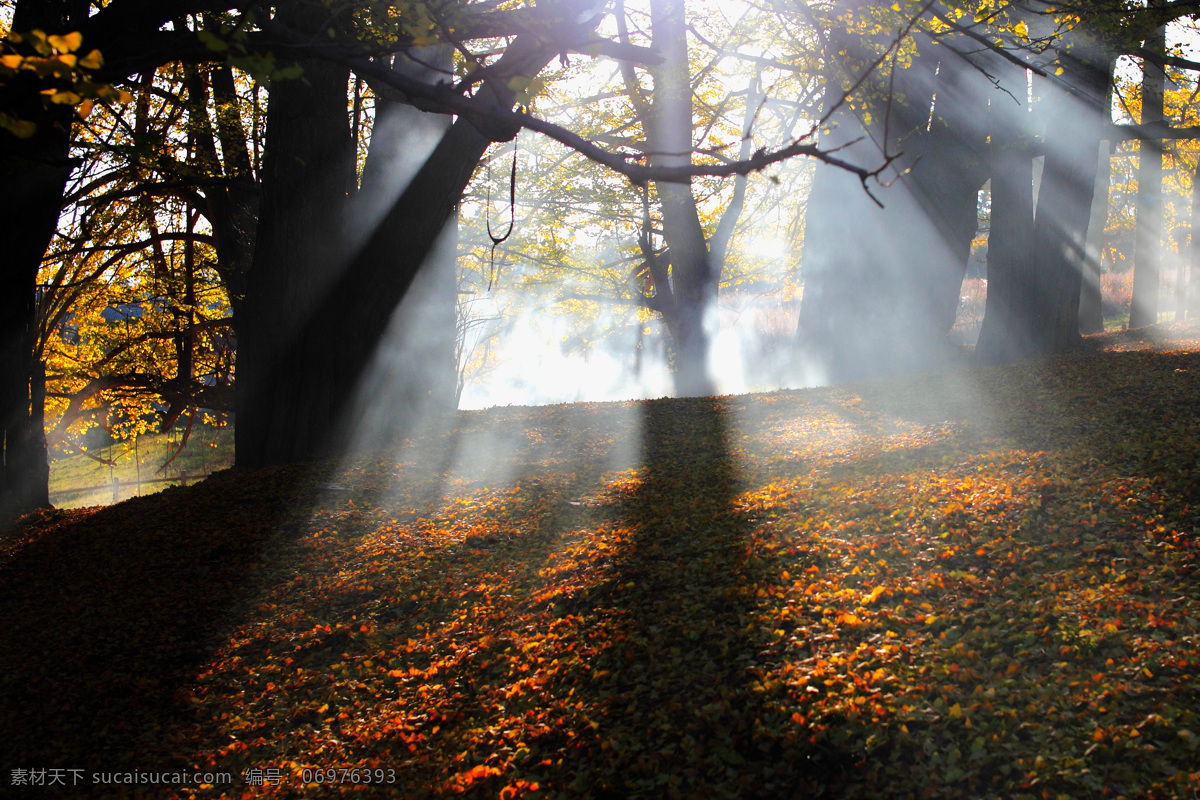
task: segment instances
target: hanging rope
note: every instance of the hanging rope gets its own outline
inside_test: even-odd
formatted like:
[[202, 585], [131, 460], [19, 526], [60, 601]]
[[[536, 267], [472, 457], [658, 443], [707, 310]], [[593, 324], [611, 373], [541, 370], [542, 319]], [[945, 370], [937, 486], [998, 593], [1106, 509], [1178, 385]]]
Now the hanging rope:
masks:
[[513, 157], [510, 179], [510, 222], [507, 232], [498, 238], [493, 232], [490, 225], [490, 192], [491, 186], [489, 161], [488, 174], [487, 205], [485, 215], [485, 221], [488, 235], [492, 242], [490, 257], [488, 292], [492, 291], [496, 275], [495, 266], [495, 254], [497, 246], [507, 240], [511, 235], [515, 226], [515, 188], [517, 173], [517, 142], [514, 138]]

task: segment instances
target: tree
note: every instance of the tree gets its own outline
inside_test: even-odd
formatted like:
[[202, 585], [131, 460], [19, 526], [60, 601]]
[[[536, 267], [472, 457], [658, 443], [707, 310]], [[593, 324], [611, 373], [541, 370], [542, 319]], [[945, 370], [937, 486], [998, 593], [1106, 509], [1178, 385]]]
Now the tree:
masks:
[[1107, 139], [1102, 141], [1099, 148], [1096, 180], [1089, 223], [1079, 310], [1079, 332], [1084, 335], [1101, 333], [1104, 329], [1101, 280], [1104, 256], [1104, 235], [1108, 217], [1111, 176], [1111, 142]]
[[[663, 312], [676, 347], [676, 388], [679, 395], [711, 395], [712, 385], [708, 373], [708, 338], [705, 316], [715, 303], [720, 271], [709, 250], [690, 184], [672, 183], [655, 183], [662, 210], [663, 237], [669, 251], [664, 257], [644, 249], [651, 272], [657, 274]], [[647, 148], [653, 165], [680, 166], [690, 163], [692, 148], [692, 94], [683, 0], [650, 0], [650, 11], [653, 46], [662, 53], [662, 63], [653, 69], [654, 99], [646, 105]], [[664, 280], [666, 268], [658, 259], [666, 257], [671, 263], [670, 279]], [[639, 87], [630, 87], [631, 93], [640, 91]]]
[[[121, 108], [93, 110], [74, 138], [73, 151], [80, 163], [70, 181], [57, 236], [47, 254], [40, 278], [39, 331], [35, 357], [47, 364], [51, 440], [64, 446], [68, 430], [97, 423], [120, 435], [153, 426], [168, 429], [182, 416], [193, 421], [201, 410], [232, 411], [233, 307], [244, 272], [245, 231], [252, 237], [257, 202], [249, 147], [241, 117], [243, 100], [234, 85], [248, 83], [225, 66], [175, 65], [144, 72], [133, 103]], [[161, 141], [154, 159], [145, 158], [145, 141]]]
[[[895, 164], [883, 184], [868, 194], [843, 175], [819, 164], [807, 213], [803, 265], [805, 288], [795, 342], [802, 358], [825, 378], [833, 380], [922, 368], [943, 355], [976, 225], [976, 194], [986, 178], [985, 133], [977, 121], [986, 115], [988, 93], [978, 66], [956, 50], [953, 30], [923, 16], [930, 6], [892, 10], [890, 6], [855, 4], [856, 16], [827, 21], [826, 57], [829, 68], [821, 146], [850, 154], [851, 160], [876, 159]], [[894, 30], [922, 29], [922, 37], [895, 40]], [[864, 26], [874, 34], [866, 38], [853, 33]]]
[[[0, 172], [7, 190], [0, 201], [0, 251], [6, 254], [0, 274], [0, 433], [3, 443], [3, 458], [0, 462], [0, 516], [8, 516], [48, 504], [48, 471], [40, 408], [40, 368], [34, 363], [35, 299], [39, 267], [53, 234], [63, 202], [63, 190], [73, 165], [69, 157], [76, 110], [95, 101], [74, 90], [84, 90], [101, 100], [111, 96], [102, 91], [104, 86], [201, 49], [192, 33], [165, 25], [194, 12], [239, 5], [211, 0], [176, 0], [166, 3], [149, 0], [116, 0], [93, 14], [88, 0], [18, 0], [6, 44], [16, 55], [32, 58], [39, 55], [65, 65], [73, 53], [50, 45], [53, 36], [70, 43], [78, 33], [80, 47], [100, 54], [84, 77], [74, 67], [69, 71], [18, 68], [0, 88], [0, 119], [6, 123], [0, 131]], [[85, 59], [75, 59], [75, 67], [83, 66]]]
[[[1159, 308], [1161, 236], [1162, 232], [1162, 203], [1163, 157], [1161, 140], [1146, 138], [1141, 140], [1139, 148], [1138, 189], [1133, 295], [1129, 321], [1130, 329], [1157, 323]], [[1164, 118], [1165, 70], [1148, 57], [1144, 57], [1141, 93], [1141, 125], [1147, 127], [1162, 125]], [[1155, 28], [1145, 43], [1145, 49], [1155, 53], [1165, 53], [1165, 24]]]
[[[1010, 185], [1015, 192], [998, 199], [993, 191], [993, 214], [1003, 219], [1009, 212], [1020, 218], [1017, 224], [993, 230], [993, 242], [1023, 250], [1022, 230], [1032, 231], [1033, 253], [1018, 253], [1011, 259], [993, 244], [989, 278], [988, 313], [977, 350], [984, 360], [997, 361], [1057, 351], [1073, 346], [1079, 335], [1081, 275], [1087, 268], [1087, 243], [1092, 214], [1088, 208], [1096, 182], [1096, 158], [1086, 151], [1105, 139], [1137, 135], [1145, 152], [1168, 132], [1154, 111], [1143, 115], [1144, 123], [1129, 134], [1112, 130], [1108, 89], [1114, 60], [1120, 53], [1138, 53], [1148, 63], [1164, 60], [1162, 47], [1144, 46], [1148, 35], [1174, 17], [1193, 11], [1192, 4], [1182, 3], [1131, 9], [1102, 5], [1070, 7], [1062, 19], [1069, 25], [1045, 79], [1034, 84], [1040, 99], [1034, 117], [1041, 120], [1046, 133], [1040, 145], [1045, 158], [1035, 220], [1025, 211], [1031, 183], [1024, 155]], [[1139, 249], [1147, 267], [1143, 276], [1141, 296], [1157, 302], [1157, 270], [1151, 253], [1157, 249], [1159, 234], [1147, 232], [1161, 213], [1150, 199], [1161, 185], [1161, 159], [1141, 158], [1141, 168], [1158, 172], [1139, 181]], [[1151, 96], [1159, 92], [1158, 80], [1146, 71]], [[1021, 264], [1034, 265], [1027, 272]]]
[[[990, 107], [990, 132], [991, 227], [988, 251], [988, 286], [985, 314], [976, 349], [977, 357], [985, 363], [999, 363], [1027, 357], [1032, 351], [1029, 332], [1034, 325], [1032, 292], [1034, 284], [1035, 255], [1031, 234], [1034, 221], [1032, 135], [1028, 128], [1026, 106], [1016, 101], [1010, 104], [1002, 99]], [[1025, 73], [1006, 66], [997, 77], [1013, 87], [1020, 87]]]
[[[354, 252], [347, 251], [345, 229], [346, 197], [354, 193], [353, 157], [345, 109], [346, 67], [313, 56], [300, 62], [310, 87], [278, 86], [271, 95], [262, 207], [255, 259], [248, 281], [247, 316], [240, 333], [237, 460], [243, 467], [282, 463], [324, 455], [341, 442], [344, 420], [364, 372], [397, 307], [441, 239], [480, 157], [492, 141], [511, 139], [517, 128], [460, 117], [443, 135], [431, 154]], [[514, 86], [530, 80], [561, 50], [563, 39], [549, 43], [530, 33], [517, 36], [495, 63], [487, 66], [476, 95], [500, 108], [510, 108], [517, 94]], [[578, 41], [599, 21], [594, 15], [577, 24], [549, 16], [547, 24], [566, 27], [565, 42]], [[331, 20], [316, 14], [282, 18], [302, 31], [322, 32]], [[401, 80], [376, 69], [369, 76], [383, 86]], [[301, 174], [294, 167], [297, 161], [323, 167]], [[563, 5], [562, 14], [569, 19], [570, 6]]]
[[[38, 267], [57, 222], [63, 188], [69, 174], [68, 147], [74, 110], [67, 104], [43, 106], [39, 87], [16, 85], [11, 79], [0, 87], [0, 106], [8, 118], [37, 126], [31, 135], [18, 136], [11, 129], [0, 131], [0, 175], [6, 188], [0, 201], [0, 252], [5, 253], [5, 265], [0, 271], [0, 435], [3, 445], [3, 458], [0, 462], [0, 518], [48, 504], [48, 465], [38, 406], [40, 389], [35, 374], [33, 357]], [[13, 15], [13, 30], [73, 30], [86, 16], [89, 4], [80, 0], [34, 3], [27, 0], [18, 4]], [[32, 76], [20, 76], [27, 85], [33, 83]]]

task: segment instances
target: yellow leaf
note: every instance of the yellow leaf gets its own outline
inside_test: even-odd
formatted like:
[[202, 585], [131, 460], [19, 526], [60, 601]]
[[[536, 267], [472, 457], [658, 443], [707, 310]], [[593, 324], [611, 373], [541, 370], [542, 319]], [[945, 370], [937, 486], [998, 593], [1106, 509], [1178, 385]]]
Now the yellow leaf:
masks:
[[0, 56], [0, 64], [9, 69], [15, 69], [19, 68], [23, 60], [20, 55], [12, 54]]
[[94, 101], [89, 98], [82, 100], [76, 110], [81, 119], [86, 119], [90, 114], [94, 105]]
[[30, 32], [28, 36], [30, 43], [38, 54], [44, 57], [49, 57], [53, 52], [47, 38], [46, 34], [40, 29], [35, 29]]
[[57, 91], [50, 98], [51, 102], [58, 105], [74, 105], [79, 103], [82, 99], [80, 95], [70, 91]]
[[949, 713], [950, 717], [955, 718], [959, 718], [963, 716], [963, 713], [960, 704], [957, 703], [949, 708]]
[[68, 67], [73, 68], [76, 64], [78, 60], [76, 56], [72, 54], [62, 54], [56, 57], [59, 62], [64, 64]]
[[88, 69], [99, 69], [103, 64], [103, 59], [100, 51], [94, 49], [86, 55], [79, 59], [78, 66]]
[[48, 37], [49, 43], [60, 53], [69, 53], [78, 49], [82, 42], [82, 34], [78, 32], [72, 32], [63, 36], [53, 35]]

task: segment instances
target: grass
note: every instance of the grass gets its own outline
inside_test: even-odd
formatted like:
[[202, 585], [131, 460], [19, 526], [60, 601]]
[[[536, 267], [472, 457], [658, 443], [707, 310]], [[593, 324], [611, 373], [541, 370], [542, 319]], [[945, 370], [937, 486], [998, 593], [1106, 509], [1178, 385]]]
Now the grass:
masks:
[[1175, 327], [1088, 338], [1089, 350], [1067, 358], [883, 382], [749, 396], [477, 411], [386, 459], [218, 474], [201, 484], [96, 510], [50, 512], [30, 518], [0, 542], [0, 768], [83, 768], [86, 782], [110, 772], [164, 770], [208, 775], [208, 786], [88, 785], [90, 797], [532, 797], [1169, 798], [1200, 792], [1200, 451], [1196, 399], [1200, 386], [1200, 331]]
[[[50, 466], [50, 488], [52, 504], [60, 508], [77, 508], [111, 504], [113, 500], [113, 479], [117, 479], [121, 485], [121, 499], [135, 495], [150, 494], [181, 482], [181, 474], [186, 473], [193, 482], [217, 470], [228, 468], [233, 462], [233, 431], [231, 427], [221, 428], [196, 428], [182, 452], [163, 469], [164, 465], [177, 449], [180, 439], [178, 434], [143, 434], [136, 443], [132, 440], [116, 442], [110, 447], [94, 448], [90, 455], [82, 453], [54, 458]], [[175, 480], [138, 485], [139, 480], [153, 480], [171, 477]]]

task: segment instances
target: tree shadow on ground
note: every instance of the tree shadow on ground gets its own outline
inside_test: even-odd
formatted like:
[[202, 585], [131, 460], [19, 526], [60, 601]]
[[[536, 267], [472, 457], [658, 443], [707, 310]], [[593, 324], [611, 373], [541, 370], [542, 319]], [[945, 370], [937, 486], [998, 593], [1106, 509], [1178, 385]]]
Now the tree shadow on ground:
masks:
[[728, 399], [698, 398], [643, 404], [644, 454], [640, 480], [616, 509], [611, 524], [624, 530], [611, 579], [594, 589], [587, 602], [597, 614], [611, 618], [609, 643], [590, 663], [589, 692], [605, 700], [593, 715], [599, 724], [577, 761], [563, 764], [575, 788], [586, 787], [593, 797], [790, 797], [847, 765], [841, 754], [810, 749], [795, 738], [802, 733], [784, 717], [781, 693], [764, 682], [772, 656], [757, 617], [757, 588], [770, 565], [759, 556], [751, 539], [752, 519], [738, 512], [736, 498], [743, 492], [741, 469], [732, 449]]
[[[237, 472], [220, 473], [190, 489], [174, 489], [96, 511], [50, 512], [28, 519], [4, 541], [0, 557], [0, 737], [7, 783], [10, 769], [61, 769], [103, 772], [180, 770], [190, 768], [172, 741], [172, 727], [189, 712], [185, 691], [193, 670], [207, 658], [228, 609], [237, 602], [258, 565], [264, 548], [291, 516], [288, 500], [301, 471], [284, 469], [261, 473], [255, 481], [243, 481]], [[82, 784], [67, 789], [79, 794]]]

